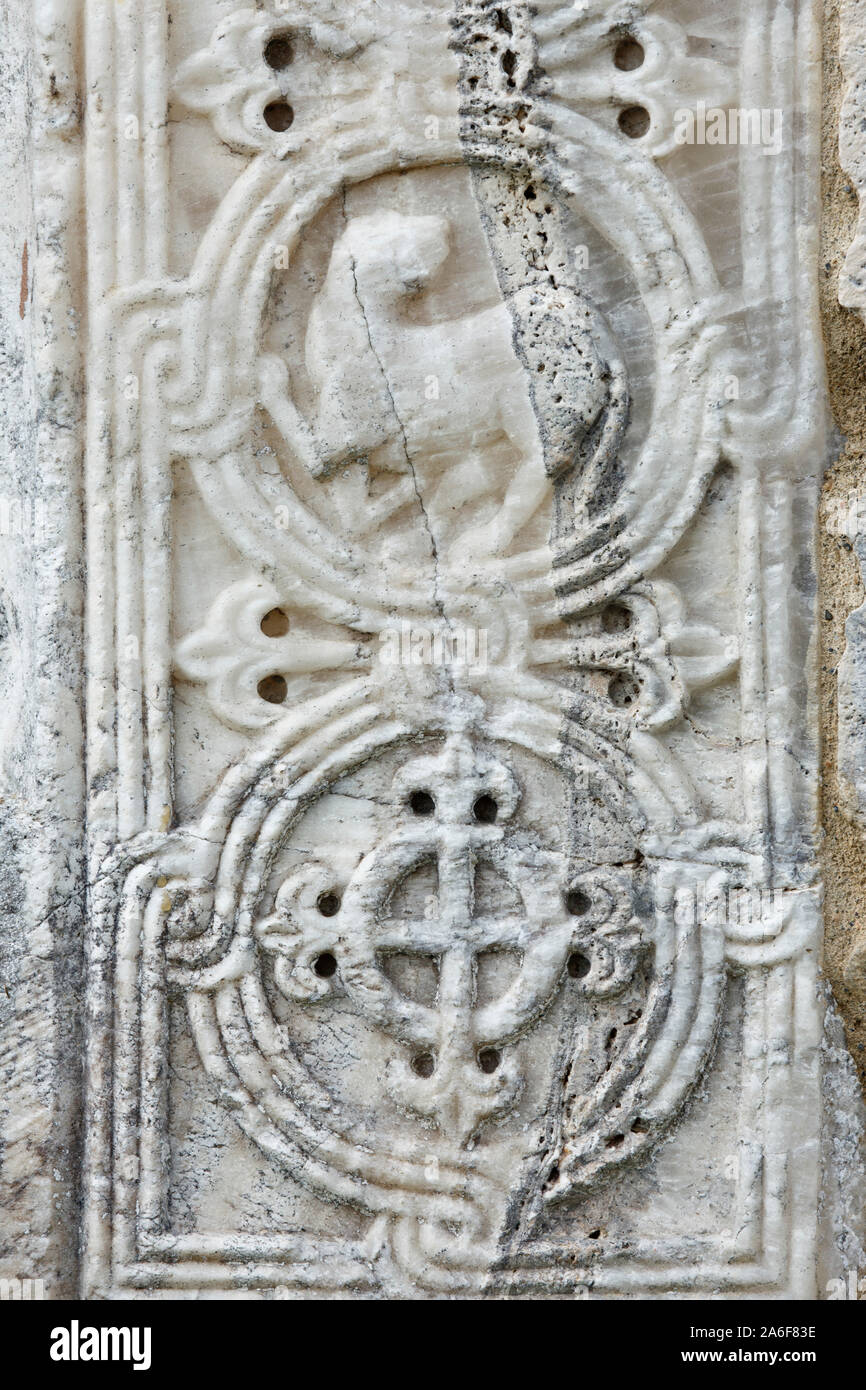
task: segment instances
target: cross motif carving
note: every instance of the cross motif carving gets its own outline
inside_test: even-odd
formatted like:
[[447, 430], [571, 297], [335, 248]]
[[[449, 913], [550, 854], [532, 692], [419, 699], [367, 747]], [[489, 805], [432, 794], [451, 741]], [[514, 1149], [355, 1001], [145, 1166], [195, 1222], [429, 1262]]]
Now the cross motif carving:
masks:
[[[283, 884], [273, 914], [256, 926], [259, 942], [277, 955], [276, 980], [287, 995], [320, 1000], [342, 986], [363, 1015], [404, 1044], [408, 1055], [391, 1060], [388, 1087], [403, 1106], [433, 1119], [445, 1135], [462, 1145], [472, 1140], [482, 1122], [512, 1107], [521, 1090], [522, 1077], [514, 1043], [544, 1014], [566, 978], [582, 991], [608, 993], [626, 982], [633, 966], [634, 924], [621, 894], [601, 884], [597, 871], [581, 889], [570, 879], [565, 855], [522, 838], [513, 824], [521, 796], [517, 780], [505, 763], [460, 736], [451, 736], [441, 753], [414, 760], [394, 778], [396, 829], [364, 858], [349, 882], [338, 895], [324, 865], [307, 865]], [[434, 961], [439, 985], [433, 1005], [406, 997], [386, 975], [386, 957], [401, 952]], [[476, 990], [478, 956], [483, 952], [508, 950], [520, 955], [517, 976], [498, 998], [481, 1005]], [[434, 905], [429, 913], [400, 919], [389, 909], [397, 887], [431, 863], [438, 879]], [[501, 913], [476, 911], [476, 872], [487, 864], [511, 890], [521, 907]]]

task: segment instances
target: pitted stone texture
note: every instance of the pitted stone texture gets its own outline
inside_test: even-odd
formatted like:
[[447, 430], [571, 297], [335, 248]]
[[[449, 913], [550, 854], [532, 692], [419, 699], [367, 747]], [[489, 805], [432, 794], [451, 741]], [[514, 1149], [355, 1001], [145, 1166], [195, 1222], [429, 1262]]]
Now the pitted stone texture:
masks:
[[822, 658], [824, 769], [823, 804], [827, 934], [826, 967], [841, 1007], [850, 1045], [862, 1078], [866, 1075], [866, 936], [861, 910], [864, 890], [862, 843], [863, 827], [863, 537], [864, 501], [863, 468], [866, 415], [862, 386], [866, 336], [862, 299], [857, 287], [862, 271], [863, 119], [863, 49], [865, 28], [859, 6], [830, 4], [825, 9], [824, 113], [825, 129], [823, 248], [821, 253], [824, 324], [832, 407], [841, 434], [837, 457], [826, 479], [822, 511]]
[[866, 28], [857, 0], [843, 0], [840, 10], [840, 28], [839, 53], [843, 77], [846, 83], [840, 122], [839, 141], [839, 154], [842, 167], [849, 176], [860, 201], [860, 218], [839, 277], [839, 300], [844, 306], [866, 314], [866, 193]]

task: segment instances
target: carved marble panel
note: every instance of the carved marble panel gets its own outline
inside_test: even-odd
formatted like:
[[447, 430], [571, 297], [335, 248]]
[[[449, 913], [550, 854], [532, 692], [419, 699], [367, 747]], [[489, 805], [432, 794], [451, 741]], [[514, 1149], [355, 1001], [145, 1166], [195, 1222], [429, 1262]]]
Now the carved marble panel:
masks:
[[814, 522], [828, 439], [816, 298], [820, 49], [816, 0], [533, 0], [267, 0], [83, 1], [86, 451], [88, 869], [83, 1284], [86, 1297], [815, 1297], [847, 1250], [824, 1096], [854, 1108], [840, 1051], [825, 1042], [818, 862]]

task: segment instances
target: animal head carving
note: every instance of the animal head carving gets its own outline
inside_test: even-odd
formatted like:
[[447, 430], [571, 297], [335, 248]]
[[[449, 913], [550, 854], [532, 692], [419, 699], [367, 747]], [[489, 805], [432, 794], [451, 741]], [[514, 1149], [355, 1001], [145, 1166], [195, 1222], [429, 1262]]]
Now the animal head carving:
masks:
[[394, 211], [352, 218], [334, 248], [328, 278], [352, 274], [364, 303], [370, 295], [380, 302], [407, 294], [416, 294], [429, 287], [451, 252], [450, 226], [445, 218], [433, 215], [408, 215]]

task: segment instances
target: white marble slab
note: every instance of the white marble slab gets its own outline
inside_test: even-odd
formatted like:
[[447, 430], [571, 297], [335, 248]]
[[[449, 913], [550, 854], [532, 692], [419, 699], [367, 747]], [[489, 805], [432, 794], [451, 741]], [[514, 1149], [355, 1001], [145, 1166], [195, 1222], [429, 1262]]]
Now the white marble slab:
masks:
[[[859, 1097], [821, 977], [814, 533], [818, 488], [829, 450], [818, 308], [819, 6], [812, 0], [482, 3], [190, 2], [83, 0], [80, 45], [49, 5], [36, 7], [54, 67], [79, 76], [84, 131], [53, 122], [50, 80], [36, 103], [49, 132], [36, 147], [37, 284], [31, 309], [60, 382], [82, 383], [87, 409], [67, 430], [83, 446], [82, 532], [36, 543], [57, 586], [85, 555], [85, 620], [68, 645], [83, 669], [84, 752], [58, 709], [45, 765], [69, 767], [70, 788], [45, 785], [74, 849], [82, 819], [73, 770], [87, 768], [87, 900], [80, 1003], [60, 1005], [71, 1090], [82, 1055], [82, 1287], [86, 1297], [816, 1298], [858, 1261]], [[49, 256], [58, 207], [76, 332], [65, 331]], [[63, 595], [45, 597], [57, 654]], [[44, 412], [53, 388], [43, 372], [33, 388]]]

